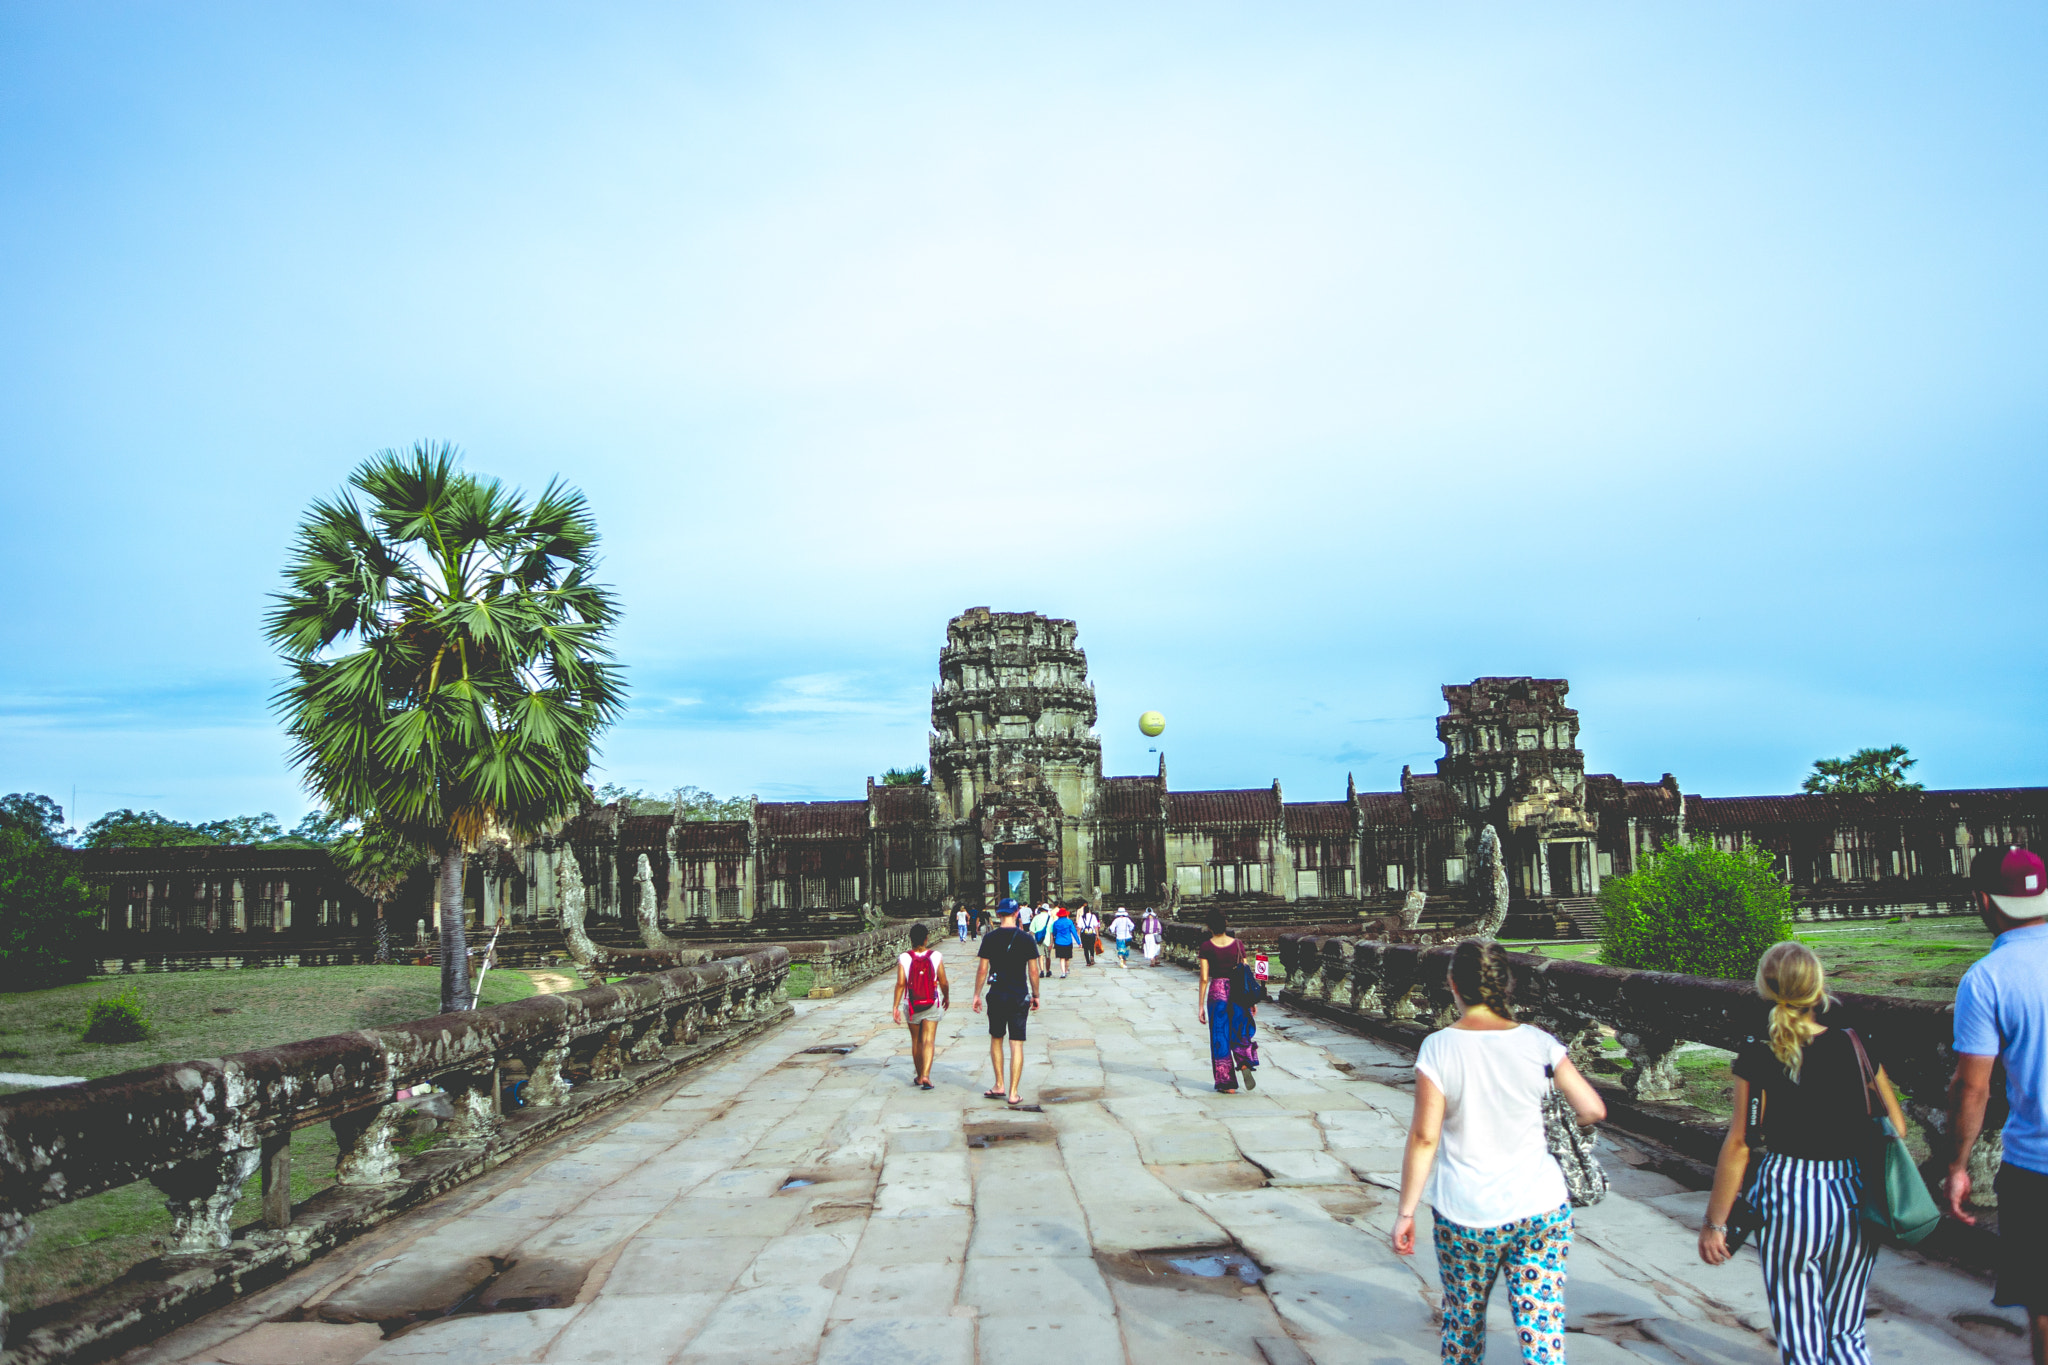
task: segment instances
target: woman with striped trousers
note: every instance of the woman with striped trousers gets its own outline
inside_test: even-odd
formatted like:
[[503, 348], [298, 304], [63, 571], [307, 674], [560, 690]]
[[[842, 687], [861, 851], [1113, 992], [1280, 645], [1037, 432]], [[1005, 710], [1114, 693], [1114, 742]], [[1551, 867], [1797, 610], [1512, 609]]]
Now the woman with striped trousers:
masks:
[[[1869, 1365], [1864, 1306], [1877, 1246], [1859, 1220], [1860, 1162], [1872, 1143], [1861, 1069], [1848, 1033], [1819, 1022], [1831, 1001], [1818, 958], [1802, 944], [1784, 941], [1769, 949], [1758, 966], [1756, 989], [1771, 1005], [1767, 1040], [1751, 1039], [1735, 1058], [1735, 1112], [1722, 1148], [1698, 1251], [1713, 1266], [1728, 1261], [1727, 1225], [1751, 1157], [1747, 1131], [1751, 1091], [1761, 1092], [1760, 1130], [1764, 1149], [1748, 1197], [1764, 1221], [1757, 1240], [1775, 1337], [1785, 1365]], [[1875, 1084], [1896, 1131], [1905, 1132], [1903, 1113], [1881, 1066]]]

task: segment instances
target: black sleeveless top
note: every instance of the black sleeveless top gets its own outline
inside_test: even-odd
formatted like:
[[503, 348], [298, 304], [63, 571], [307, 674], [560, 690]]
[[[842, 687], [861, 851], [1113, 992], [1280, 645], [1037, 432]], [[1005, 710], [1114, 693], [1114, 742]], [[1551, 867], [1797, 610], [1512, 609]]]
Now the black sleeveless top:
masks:
[[[1749, 1040], [1737, 1054], [1733, 1071], [1755, 1090], [1761, 1088], [1764, 1095], [1762, 1129], [1767, 1150], [1788, 1156], [1817, 1160], [1859, 1159], [1867, 1150], [1872, 1129], [1865, 1107], [1862, 1078], [1853, 1046], [1843, 1028], [1832, 1027], [1806, 1045], [1798, 1081], [1792, 1080], [1771, 1050], [1766, 1036]], [[1876, 1112], [1877, 1099], [1872, 1095], [1872, 1111]]]

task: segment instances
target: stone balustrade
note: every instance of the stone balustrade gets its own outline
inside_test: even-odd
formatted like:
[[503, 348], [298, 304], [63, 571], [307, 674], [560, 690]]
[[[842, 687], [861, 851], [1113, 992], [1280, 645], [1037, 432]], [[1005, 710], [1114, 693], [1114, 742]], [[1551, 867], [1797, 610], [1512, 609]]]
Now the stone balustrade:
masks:
[[791, 945], [791, 951], [808, 960], [812, 969], [811, 998], [828, 998], [867, 981], [893, 968], [899, 955], [909, 949], [911, 926], [922, 922], [928, 930], [930, 946], [944, 947], [940, 937], [947, 932], [943, 919], [932, 919], [896, 921], [860, 934], [809, 944]]
[[[1630, 1112], [1617, 1118], [1665, 1140], [1695, 1130], [1679, 1149], [1708, 1160], [1726, 1122], [1684, 1124], [1665, 1103], [1681, 1094], [1673, 1055], [1688, 1042], [1732, 1051], [1767, 1031], [1767, 1008], [1749, 983], [1621, 968], [1512, 952], [1517, 1015], [1566, 1041], [1587, 1073], [1609, 1036], [1625, 1051], [1629, 1063], [1620, 1080]], [[1287, 1003], [1414, 1045], [1456, 1016], [1447, 978], [1453, 947], [1398, 944], [1311, 933], [1284, 933], [1278, 943]], [[1908, 1116], [1922, 1128], [1930, 1152], [1946, 1155], [1946, 1097], [1954, 1066], [1952, 1005], [1842, 992], [1828, 1022], [1856, 1028], [1888, 1070]], [[1996, 1130], [2004, 1117], [2003, 1096], [1995, 1094], [1986, 1137], [1971, 1157], [1976, 1196], [1987, 1208], [1996, 1206], [1990, 1185], [2001, 1153]], [[1191, 960], [1198, 931], [1173, 951]]]
[[[449, 1188], [790, 1015], [783, 987], [792, 957], [778, 945], [736, 957], [629, 978], [614, 984], [204, 1060], [176, 1063], [0, 1098], [0, 1258], [25, 1246], [35, 1213], [145, 1179], [163, 1192], [173, 1219], [164, 1257], [85, 1297], [37, 1311], [8, 1335], [11, 1362], [42, 1362], [109, 1353], [140, 1334], [152, 1335], [280, 1275], [413, 1204]], [[331, 1123], [340, 1149], [334, 1185], [294, 1208], [289, 1197], [292, 1132]], [[405, 1121], [419, 1100], [398, 1095], [429, 1086], [444, 1117], [442, 1144], [408, 1156], [401, 1145]], [[235, 1230], [230, 1217], [250, 1177], [262, 1171], [263, 1226]], [[503, 1102], [514, 1077], [524, 1079], [517, 1108]]]

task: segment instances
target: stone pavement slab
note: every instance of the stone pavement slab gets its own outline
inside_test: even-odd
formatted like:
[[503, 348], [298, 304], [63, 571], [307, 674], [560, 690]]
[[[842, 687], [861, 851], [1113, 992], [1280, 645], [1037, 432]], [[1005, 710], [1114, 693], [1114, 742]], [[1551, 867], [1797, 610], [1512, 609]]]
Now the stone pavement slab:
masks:
[[[1438, 1359], [1434, 1257], [1396, 1258], [1388, 1245], [1412, 1088], [1406, 1056], [1275, 1005], [1260, 1010], [1266, 1060], [1255, 1092], [1215, 1094], [1189, 976], [1176, 968], [1080, 968], [1048, 986], [1026, 1047], [1025, 1112], [979, 1097], [989, 1083], [986, 1020], [960, 1007], [941, 1020], [933, 1092], [911, 1086], [906, 1031], [887, 1020], [889, 981], [803, 1006], [793, 1022], [647, 1095], [552, 1149], [530, 1153], [369, 1233], [346, 1249], [126, 1357], [130, 1365], [356, 1365], [360, 1361], [674, 1365], [1098, 1365], [1240, 1361], [1256, 1365], [1418, 1365]], [[1602, 1141], [1616, 1193], [1579, 1215], [1569, 1295], [1574, 1365], [1764, 1365], [1775, 1358], [1754, 1254], [1712, 1271], [1696, 1260], [1693, 1233], [1704, 1197], [1640, 1167], [1627, 1144]], [[1907, 1254], [1884, 1253], [1872, 1294], [1871, 1345], [1878, 1361], [2024, 1360], [2025, 1343], [1979, 1281]], [[1257, 1279], [1195, 1273], [1218, 1248], [1248, 1255]], [[1517, 1358], [1505, 1303], [1495, 1296], [1488, 1350], [1503, 1363]], [[827, 1041], [852, 1052], [806, 1054]]]

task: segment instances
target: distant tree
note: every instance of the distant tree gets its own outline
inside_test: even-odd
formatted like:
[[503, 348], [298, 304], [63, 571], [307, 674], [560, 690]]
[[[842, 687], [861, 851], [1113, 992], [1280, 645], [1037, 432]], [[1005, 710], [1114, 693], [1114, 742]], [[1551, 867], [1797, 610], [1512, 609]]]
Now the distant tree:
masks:
[[1864, 748], [1844, 759], [1820, 759], [1815, 761], [1813, 772], [1805, 778], [1801, 788], [1808, 793], [1875, 793], [1924, 790], [1921, 783], [1905, 781], [1905, 771], [1918, 761], [1908, 756], [1907, 746], [1895, 744], [1884, 748]]
[[218, 845], [250, 845], [275, 841], [285, 836], [282, 827], [274, 813], [266, 811], [258, 815], [230, 817], [198, 823], [194, 828]]
[[1599, 897], [1602, 906], [1601, 959], [1606, 965], [1736, 979], [1750, 975], [1764, 951], [1792, 934], [1790, 891], [1777, 876], [1773, 857], [1761, 849], [1722, 850], [1706, 837], [1671, 844], [1645, 857], [1635, 873], [1603, 881]]
[[333, 846], [346, 832], [346, 821], [327, 812], [315, 810], [307, 813], [286, 837], [290, 841], [321, 847]]
[[886, 770], [882, 777], [882, 783], [886, 786], [914, 786], [923, 784], [927, 776], [927, 769], [920, 765], [901, 769], [893, 768]]
[[743, 821], [749, 818], [752, 805], [758, 798], [754, 796], [720, 798], [709, 792], [693, 786], [680, 786], [672, 790], [666, 809], [671, 810], [681, 819], [689, 821]]
[[124, 809], [108, 812], [86, 828], [83, 844], [89, 848], [249, 845], [274, 842], [287, 838], [276, 816], [270, 812], [191, 823], [169, 819], [154, 811]]
[[84, 847], [98, 849], [190, 846], [216, 844], [218, 840], [191, 824], [170, 819], [154, 811], [138, 811], [125, 808], [108, 812], [87, 826], [82, 839]]
[[427, 858], [426, 850], [406, 839], [402, 833], [374, 823], [342, 834], [330, 845], [334, 861], [354, 888], [373, 901], [375, 908], [376, 962], [390, 962], [386, 905]]
[[293, 759], [327, 812], [380, 825], [440, 856], [441, 1002], [444, 1012], [472, 1006], [462, 896], [466, 855], [488, 839], [533, 835], [582, 806], [595, 739], [622, 708], [622, 679], [605, 642], [617, 612], [610, 592], [592, 581], [599, 535], [582, 494], [553, 482], [532, 501], [496, 480], [462, 472], [453, 447], [422, 442], [407, 452], [382, 451], [350, 474], [353, 491], [315, 502], [301, 524], [266, 629], [293, 672], [274, 700], [293, 742]]
[[66, 823], [64, 811], [52, 798], [38, 794], [14, 793], [0, 798], [0, 828], [21, 829], [53, 843], [67, 843], [73, 832]]
[[88, 975], [92, 964], [87, 937], [99, 922], [88, 885], [79, 874], [77, 854], [62, 842], [62, 812], [49, 798], [19, 794], [0, 800], [0, 990], [28, 990], [80, 980]]

